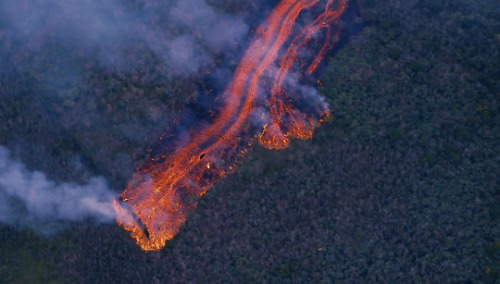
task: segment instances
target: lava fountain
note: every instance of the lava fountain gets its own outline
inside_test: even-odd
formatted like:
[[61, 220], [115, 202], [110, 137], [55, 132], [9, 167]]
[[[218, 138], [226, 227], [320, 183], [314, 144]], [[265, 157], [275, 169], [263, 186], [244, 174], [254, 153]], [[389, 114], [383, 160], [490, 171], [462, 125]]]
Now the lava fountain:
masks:
[[[330, 115], [324, 99], [299, 82], [315, 71], [327, 52], [338, 41], [340, 26], [339, 18], [346, 9], [348, 0], [282, 0], [274, 9], [264, 23], [260, 25], [234, 73], [233, 78], [224, 91], [215, 99], [220, 106], [211, 113], [210, 122], [188, 131], [179, 137], [175, 137], [170, 147], [151, 154], [150, 160], [135, 173], [132, 180], [114, 203], [117, 214], [117, 223], [128, 231], [142, 249], [148, 251], [161, 249], [167, 240], [173, 239], [185, 221], [187, 213], [196, 207], [198, 199], [218, 180], [234, 170], [254, 142], [270, 149], [285, 149], [289, 144], [290, 138], [310, 139], [315, 128]], [[314, 16], [306, 15], [307, 23], [296, 24], [300, 14], [306, 11]], [[160, 140], [172, 139], [172, 132], [161, 135]]]

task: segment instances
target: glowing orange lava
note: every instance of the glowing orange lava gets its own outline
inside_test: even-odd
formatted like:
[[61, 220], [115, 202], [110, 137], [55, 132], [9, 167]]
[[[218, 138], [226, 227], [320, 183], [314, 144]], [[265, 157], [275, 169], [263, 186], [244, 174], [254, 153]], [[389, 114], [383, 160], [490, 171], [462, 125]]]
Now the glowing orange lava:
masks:
[[[115, 201], [114, 206], [117, 213], [117, 222], [127, 230], [143, 250], [159, 250], [176, 235], [184, 222], [188, 211], [196, 207], [197, 201], [213, 184], [217, 180], [234, 170], [255, 139], [263, 146], [270, 149], [282, 149], [288, 147], [290, 138], [307, 139], [312, 138], [313, 130], [330, 114], [326, 103], [315, 95], [308, 93], [306, 88], [301, 88], [298, 83], [300, 73], [297, 66], [309, 73], [314, 72], [328, 51], [338, 39], [338, 29], [333, 34], [330, 30], [347, 7], [347, 0], [282, 0], [266, 20], [257, 30], [251, 43], [235, 71], [234, 76], [224, 92], [217, 99], [223, 106], [210, 125], [189, 132], [168, 156], [164, 156], [161, 161], [152, 160], [144, 165], [133, 177], [126, 189], [121, 194], [121, 201]], [[321, 29], [325, 31], [324, 42], [314, 56], [310, 64], [304, 67], [302, 60], [299, 56], [314, 40]], [[311, 12], [319, 10], [319, 15], [303, 26], [297, 27], [296, 23], [300, 13], [306, 10]], [[298, 109], [297, 105], [304, 100], [308, 106], [307, 111]], [[250, 130], [258, 126], [261, 130], [256, 134]]]

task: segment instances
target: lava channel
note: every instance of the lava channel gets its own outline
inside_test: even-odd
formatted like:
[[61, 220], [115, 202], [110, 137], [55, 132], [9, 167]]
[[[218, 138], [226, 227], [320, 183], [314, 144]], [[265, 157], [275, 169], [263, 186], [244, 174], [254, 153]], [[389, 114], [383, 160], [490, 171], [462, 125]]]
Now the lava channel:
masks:
[[[347, 0], [282, 0], [256, 31], [250, 44], [235, 71], [232, 79], [224, 91], [216, 99], [222, 106], [210, 124], [191, 130], [170, 147], [168, 153], [159, 153], [160, 159], [152, 158], [133, 175], [132, 180], [114, 203], [118, 224], [128, 231], [142, 249], [147, 251], [159, 250], [178, 233], [186, 218], [186, 214], [197, 206], [197, 201], [217, 180], [234, 171], [238, 163], [255, 142], [268, 149], [283, 149], [287, 147], [291, 138], [308, 139], [312, 137], [313, 130], [330, 115], [325, 101], [314, 88], [301, 82], [315, 71], [329, 49], [338, 41], [341, 22], [339, 18], [347, 7]], [[311, 14], [306, 17], [299, 16], [306, 11]]]

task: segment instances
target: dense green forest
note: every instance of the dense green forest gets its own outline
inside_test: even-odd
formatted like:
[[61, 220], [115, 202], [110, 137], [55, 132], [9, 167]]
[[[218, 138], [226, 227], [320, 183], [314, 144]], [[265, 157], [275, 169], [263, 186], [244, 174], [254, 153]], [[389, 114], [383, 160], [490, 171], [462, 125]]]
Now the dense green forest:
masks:
[[[57, 235], [41, 236], [29, 229], [20, 230], [10, 225], [0, 225], [0, 283], [157, 283], [183, 282], [278, 283], [498, 283], [500, 276], [500, 8], [496, 1], [449, 0], [358, 0], [360, 29], [326, 59], [318, 74], [321, 83], [318, 87], [330, 106], [332, 118], [316, 130], [314, 138], [306, 141], [293, 141], [288, 149], [277, 151], [254, 147], [235, 173], [227, 176], [202, 197], [179, 234], [160, 251], [146, 253], [140, 250], [126, 232], [114, 223], [74, 222]], [[32, 170], [41, 170], [54, 180], [83, 182], [95, 175], [103, 176], [118, 193], [122, 190], [137, 167], [143, 163], [148, 149], [183, 107], [199, 100], [201, 90], [211, 88], [203, 76], [211, 68], [234, 67], [246, 45], [235, 45], [232, 51], [213, 50], [211, 66], [201, 66], [201, 72], [178, 73], [145, 42], [128, 42], [115, 51], [126, 60], [124, 64], [104, 64], [88, 58], [101, 58], [97, 51], [47, 42], [42, 52], [33, 52], [2, 17], [0, 27], [0, 145], [5, 146]], [[271, 8], [264, 1], [206, 0], [215, 11], [243, 19], [253, 28]], [[160, 17], [150, 20], [173, 36], [184, 32]], [[134, 10], [149, 1], [120, 0], [126, 9]], [[77, 72], [67, 72], [69, 63]]]

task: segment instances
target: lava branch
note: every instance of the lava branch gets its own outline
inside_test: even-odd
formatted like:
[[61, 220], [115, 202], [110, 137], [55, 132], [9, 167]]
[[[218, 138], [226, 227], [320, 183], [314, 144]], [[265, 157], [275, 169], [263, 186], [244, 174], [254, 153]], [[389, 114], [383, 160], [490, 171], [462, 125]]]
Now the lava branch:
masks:
[[[321, 30], [325, 30], [325, 39], [317, 54], [313, 55], [306, 72], [313, 73], [328, 51], [338, 39], [339, 18], [347, 7], [347, 0], [282, 0], [259, 28], [235, 71], [233, 79], [218, 99], [224, 105], [211, 124], [201, 129], [193, 129], [189, 131], [189, 142], [176, 144], [177, 148], [169, 153], [163, 153], [161, 162], [152, 159], [139, 169], [121, 195], [121, 201], [115, 200], [114, 207], [117, 213], [117, 223], [129, 231], [140, 247], [144, 250], [159, 250], [178, 233], [189, 211], [196, 207], [197, 201], [215, 182], [235, 169], [255, 140], [265, 147], [271, 149], [282, 149], [288, 147], [290, 138], [310, 139], [314, 130], [329, 114], [328, 106], [321, 100], [298, 88], [298, 77], [301, 72], [297, 67], [299, 52], [306, 47]], [[312, 9], [325, 2], [323, 11], [310, 22], [300, 29], [295, 24], [302, 11]], [[309, 111], [304, 111], [297, 107], [298, 101], [306, 101], [310, 104]], [[255, 135], [256, 123], [251, 120], [256, 116], [260, 120], [257, 124], [260, 129]], [[267, 88], [269, 93], [268, 97], [263, 97], [263, 90]], [[330, 31], [334, 26], [338, 27], [332, 36]]]

